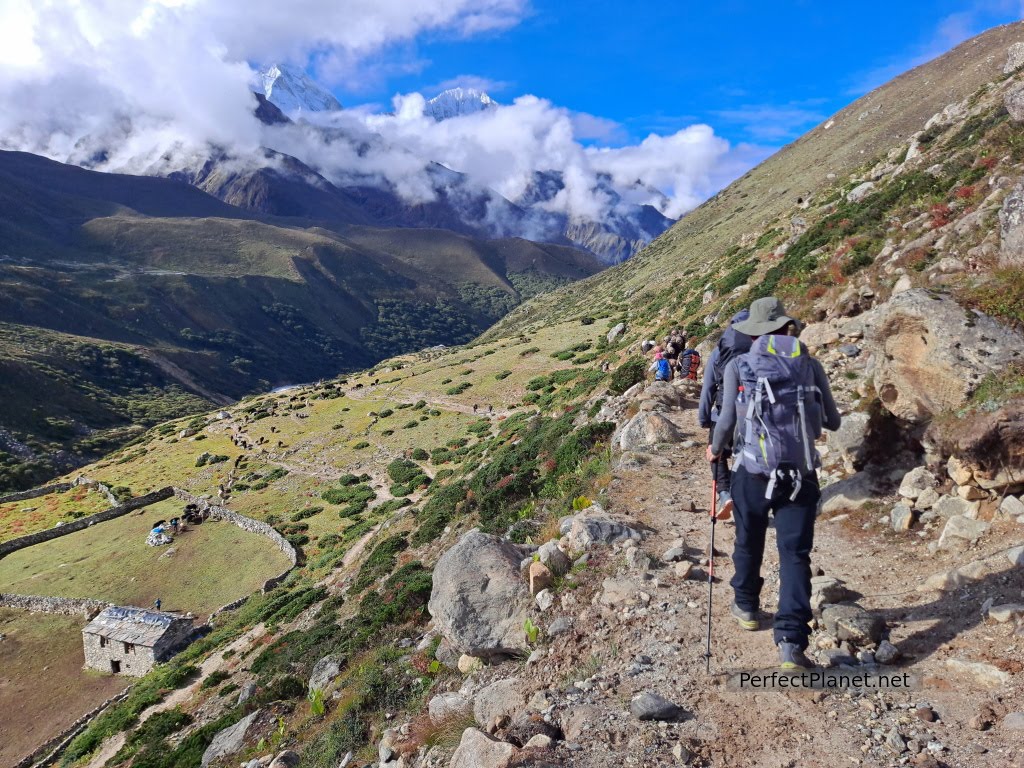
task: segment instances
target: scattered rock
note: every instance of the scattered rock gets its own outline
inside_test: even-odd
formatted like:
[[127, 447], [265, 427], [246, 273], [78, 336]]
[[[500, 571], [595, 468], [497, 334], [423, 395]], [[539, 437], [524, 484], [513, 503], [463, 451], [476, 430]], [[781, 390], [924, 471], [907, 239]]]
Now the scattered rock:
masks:
[[827, 345], [832, 344], [838, 341], [841, 336], [838, 331], [832, 324], [821, 322], [823, 323], [811, 323], [804, 327], [800, 334], [800, 340], [805, 343], [812, 352], [818, 350]]
[[686, 561], [676, 562], [674, 568], [675, 575], [679, 578], [685, 579], [690, 578], [693, 573], [693, 563]]
[[875, 495], [872, 482], [867, 473], [860, 472], [850, 477], [831, 484], [821, 490], [822, 499], [821, 512], [827, 514], [843, 511], [855, 510], [875, 500]]
[[536, 594], [535, 601], [540, 610], [545, 612], [553, 606], [555, 599], [554, 593], [549, 589], [545, 589]]
[[889, 665], [895, 662], [901, 657], [901, 653], [897, 647], [887, 640], [881, 640], [875, 653], [875, 658], [878, 663], [884, 665]]
[[841, 458], [847, 472], [854, 472], [861, 469], [866, 459], [866, 451], [865, 436], [868, 430], [870, 417], [867, 413], [857, 411], [844, 415], [839, 430], [826, 433], [826, 443], [830, 451], [835, 451]]
[[1007, 48], [1007, 60], [1003, 69], [1003, 74], [1011, 74], [1024, 65], [1024, 43], [1014, 43]]
[[654, 692], [644, 692], [631, 701], [630, 710], [634, 717], [642, 721], [656, 720], [661, 721], [673, 721], [679, 719], [683, 713], [682, 708]]
[[867, 181], [860, 184], [851, 190], [846, 197], [847, 201], [851, 203], [856, 203], [861, 201], [873, 192], [876, 186], [874, 182]]
[[608, 544], [625, 541], [642, 541], [643, 535], [640, 531], [613, 520], [599, 505], [595, 504], [577, 514], [560, 520], [560, 528], [562, 535], [567, 537], [569, 549], [574, 552], [583, 552], [595, 543]]
[[563, 576], [570, 570], [572, 563], [568, 556], [559, 547], [557, 541], [550, 541], [540, 547], [537, 553], [540, 561], [556, 576]]
[[971, 519], [960, 515], [955, 515], [948, 519], [938, 541], [938, 549], [961, 546], [967, 543], [974, 543], [989, 529], [990, 524], [984, 521]]
[[1008, 517], [1018, 519], [1024, 516], [1024, 501], [1014, 496], [1006, 496], [1002, 501], [999, 508], [1000, 512]]
[[955, 456], [950, 456], [947, 462], [947, 473], [957, 486], [970, 484], [972, 477], [972, 471], [965, 463]]
[[522, 681], [517, 678], [509, 678], [496, 681], [482, 689], [475, 697], [472, 708], [474, 718], [481, 728], [488, 729], [500, 718], [509, 717], [521, 711], [526, 707], [527, 700], [524, 694]]
[[550, 570], [542, 563], [538, 561], [533, 561], [530, 565], [528, 570], [529, 588], [531, 594], [535, 596], [544, 590], [548, 589], [554, 582], [554, 577]]
[[921, 705], [916, 708], [914, 713], [917, 718], [924, 722], [931, 723], [936, 722], [938, 718], [932, 707], [925, 705]]
[[599, 600], [602, 605], [614, 606], [636, 601], [639, 587], [634, 581], [626, 578], [606, 578], [602, 584], [602, 591]]
[[982, 490], [976, 486], [972, 485], [966, 485], [957, 487], [957, 495], [961, 498], [968, 501], [979, 501], [987, 498], [987, 494]]
[[686, 558], [686, 550], [682, 547], [672, 547], [662, 555], [662, 560], [667, 563], [676, 563]]
[[1012, 566], [1024, 566], [1024, 546], [1017, 546], [1007, 551], [1007, 557]]
[[522, 627], [527, 617], [528, 591], [521, 581], [519, 567], [524, 551], [506, 540], [473, 529], [468, 532], [450, 549], [441, 556], [434, 570], [433, 586], [428, 608], [439, 630], [459, 651], [476, 657], [489, 658], [513, 655], [527, 649]]
[[460, 693], [450, 692], [439, 694], [431, 698], [428, 704], [428, 715], [432, 723], [438, 724], [450, 719], [465, 717], [474, 711], [472, 702]]
[[933, 504], [932, 509], [936, 514], [943, 518], [951, 518], [955, 516], [960, 516], [970, 518], [976, 518], [980, 505], [975, 502], [970, 502], [957, 496], [941, 496], [939, 500]]
[[452, 756], [448, 768], [508, 768], [518, 752], [517, 748], [512, 745], [498, 740], [474, 728], [469, 728], [464, 731], [459, 745]]
[[469, 674], [478, 670], [483, 667], [483, 660], [479, 658], [466, 654], [464, 654], [459, 657], [457, 664], [457, 670], [463, 674]]
[[568, 632], [572, 629], [572, 621], [565, 617], [559, 617], [552, 621], [547, 630], [547, 635], [552, 638], [562, 635]]
[[987, 617], [998, 623], [1007, 623], [1024, 617], [1024, 604], [1018, 603], [1009, 603], [990, 607], [987, 612]]
[[937, 478], [925, 467], [916, 467], [904, 475], [898, 491], [900, 496], [911, 499], [917, 499], [923, 491], [933, 489], [937, 484]]
[[826, 604], [838, 603], [850, 599], [853, 595], [842, 580], [827, 576], [813, 576], [811, 580], [811, 607], [815, 610]]
[[609, 331], [607, 335], [607, 340], [609, 344], [612, 344], [619, 336], [623, 334], [626, 328], [625, 324], [620, 322]]
[[337, 656], [330, 655], [322, 658], [313, 666], [308, 683], [308, 690], [326, 690], [330, 683], [340, 674], [341, 668], [341, 661]]
[[210, 763], [223, 757], [240, 751], [245, 745], [249, 732], [262, 710], [256, 710], [243, 718], [233, 725], [216, 733], [203, 755], [201, 761], [202, 768], [206, 768]]
[[955, 658], [946, 660], [946, 664], [948, 668], [955, 672], [971, 677], [980, 684], [987, 687], [995, 688], [1010, 682], [1011, 676], [993, 665], [982, 662], [973, 662]]
[[625, 551], [626, 566], [630, 570], [643, 573], [649, 571], [653, 566], [653, 560], [647, 553], [635, 546], [628, 546]]
[[554, 741], [551, 737], [544, 734], [536, 734], [525, 743], [524, 747], [528, 749], [540, 749], [544, 750], [549, 749], [553, 746]]
[[461, 654], [446, 638], [442, 638], [434, 654], [436, 659], [447, 668], [453, 670], [457, 670]]
[[1019, 731], [1024, 731], [1024, 712], [1011, 712], [1004, 717], [1001, 723], [1001, 728], [1004, 730]]
[[[1000, 266], [1004, 268], [1024, 266], [1024, 181], [1019, 181], [1005, 198], [999, 212], [1000, 234]], [[1019, 92], [1023, 90], [1019, 85], [1014, 96], [1015, 107], [1021, 108], [1019, 112], [1024, 119], [1024, 93]], [[1008, 109], [1010, 99], [1008, 94]]]
[[920, 494], [914, 502], [914, 508], [920, 510], [929, 510], [938, 502], [941, 496], [935, 489], [926, 489]]
[[891, 729], [887, 735], [885, 740], [886, 746], [896, 754], [901, 754], [907, 751], [906, 743], [903, 737], [897, 729]]
[[905, 504], [896, 504], [890, 513], [891, 525], [894, 531], [901, 532], [907, 531], [910, 529], [914, 519], [914, 514], [911, 508]]
[[255, 683], [251, 681], [242, 685], [239, 692], [236, 704], [239, 705], [247, 701], [256, 693], [257, 687]]
[[883, 619], [854, 604], [830, 605], [822, 611], [822, 620], [828, 632], [841, 641], [846, 640], [857, 645], [877, 644], [880, 640], [886, 624]]
[[301, 759], [299, 753], [291, 750], [284, 750], [277, 755], [270, 764], [268, 768], [295, 768], [299, 763]]

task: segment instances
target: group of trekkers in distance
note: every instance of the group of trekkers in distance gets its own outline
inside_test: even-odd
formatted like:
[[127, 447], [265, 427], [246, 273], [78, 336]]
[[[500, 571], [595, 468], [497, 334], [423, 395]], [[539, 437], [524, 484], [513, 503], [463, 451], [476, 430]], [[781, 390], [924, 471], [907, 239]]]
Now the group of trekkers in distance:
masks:
[[[699, 426], [709, 430], [706, 454], [711, 466], [717, 520], [735, 519], [733, 599], [730, 612], [742, 629], [753, 631], [760, 629], [761, 568], [770, 515], [774, 515], [780, 567], [779, 607], [774, 617], [774, 640], [784, 670], [814, 667], [806, 655], [812, 616], [810, 554], [821, 495], [816, 471], [821, 462], [814, 445], [824, 429], [837, 430], [842, 422], [823, 367], [799, 340], [801, 322], [787, 314], [780, 299], [769, 297], [755, 300], [748, 309], [735, 314], [709, 357], [704, 373], [698, 411]], [[644, 341], [642, 351], [654, 353], [651, 368], [657, 380], [670, 381], [675, 375], [696, 380], [701, 356], [686, 344], [686, 335], [676, 328], [661, 345]]]
[[700, 352], [687, 346], [687, 335], [681, 328], [674, 328], [659, 346], [654, 340], [645, 340], [641, 345], [644, 354], [652, 353], [653, 361], [647, 372], [653, 373], [656, 381], [670, 381], [676, 378], [697, 381], [701, 363]]

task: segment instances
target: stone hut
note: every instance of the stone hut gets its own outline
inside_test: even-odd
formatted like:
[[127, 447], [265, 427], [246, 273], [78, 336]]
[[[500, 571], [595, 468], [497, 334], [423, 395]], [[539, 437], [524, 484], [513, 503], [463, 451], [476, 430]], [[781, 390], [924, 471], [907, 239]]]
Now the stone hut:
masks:
[[111, 606], [99, 613], [83, 630], [85, 667], [112, 673], [138, 677], [145, 674], [157, 663], [163, 661], [188, 644], [194, 631], [192, 616], [128, 607]]

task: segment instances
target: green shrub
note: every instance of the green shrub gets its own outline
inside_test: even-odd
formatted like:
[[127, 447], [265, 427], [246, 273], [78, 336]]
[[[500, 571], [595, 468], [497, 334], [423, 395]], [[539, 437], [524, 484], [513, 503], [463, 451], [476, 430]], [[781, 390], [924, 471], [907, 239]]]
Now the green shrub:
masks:
[[415, 448], [412, 453], [412, 459], [419, 461], [424, 461], [429, 458], [429, 454], [425, 449], [421, 448]]
[[220, 669], [213, 672], [202, 681], [200, 688], [204, 690], [212, 689], [217, 686], [222, 682], [230, 677], [230, 672], [224, 669]]
[[409, 547], [407, 534], [397, 534], [381, 541], [364, 561], [352, 586], [352, 590], [357, 593], [364, 590], [379, 579], [393, 570], [397, 562], [397, 555]]
[[293, 522], [297, 522], [314, 516], [322, 512], [324, 508], [321, 506], [312, 506], [293, 513], [290, 519]]
[[621, 394], [634, 385], [644, 380], [647, 365], [644, 359], [634, 357], [621, 364], [612, 374], [608, 389], [614, 394]]

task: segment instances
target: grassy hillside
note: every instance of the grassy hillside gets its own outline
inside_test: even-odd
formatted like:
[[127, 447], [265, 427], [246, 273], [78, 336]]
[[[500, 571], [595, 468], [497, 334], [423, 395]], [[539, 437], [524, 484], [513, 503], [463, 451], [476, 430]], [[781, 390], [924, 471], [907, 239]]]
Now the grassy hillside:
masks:
[[101, 454], [132, 436], [135, 425], [144, 426], [279, 385], [314, 380], [365, 367], [391, 355], [439, 344], [465, 343], [529, 296], [595, 273], [600, 267], [594, 258], [574, 249], [513, 239], [484, 242], [443, 230], [322, 229], [303, 219], [266, 217], [229, 206], [179, 181], [93, 173], [22, 153], [0, 152], [0, 240], [0, 370], [0, 489], [23, 487]]
[[[229, 506], [271, 523], [302, 550], [305, 563], [280, 587], [220, 619], [212, 633], [139, 685], [138, 693], [95, 722], [68, 748], [63, 764], [79, 765], [109, 737], [134, 728], [134, 717], [184, 681], [195, 662], [224, 663], [220, 691], [198, 689], [184, 701], [173, 738], [156, 726], [137, 728], [112, 765], [195, 766], [215, 733], [256, 708], [276, 703], [278, 742], [301, 751], [303, 768], [334, 768], [350, 750], [363, 763], [373, 762], [383, 729], [413, 718], [412, 747], [452, 747], [444, 728], [427, 725], [422, 710], [433, 691], [456, 689], [462, 680], [435, 658], [436, 642], [414, 651], [426, 623], [432, 563], [471, 526], [519, 541], [547, 541], [579, 497], [604, 499], [614, 485], [610, 439], [614, 424], [602, 421], [602, 405], [644, 376], [636, 342], [678, 323], [700, 338], [713, 336], [732, 310], [767, 292], [780, 293], [807, 320], [841, 308], [844, 319], [862, 310], [845, 308], [866, 288], [879, 303], [890, 296], [897, 280], [945, 291], [1008, 322], [1024, 323], [1024, 291], [1019, 270], [999, 270], [993, 257], [994, 217], [1009, 180], [1024, 173], [1024, 147], [1003, 106], [1005, 48], [1024, 37], [1024, 25], [997, 29], [874, 92], [772, 158], [677, 225], [631, 263], [532, 300], [466, 346], [393, 357], [355, 375], [245, 399], [228, 408], [228, 417], [183, 418], [150, 429], [133, 444], [87, 467], [88, 474], [141, 493], [171, 481], [201, 494], [225, 487]], [[843, 370], [831, 355], [834, 389], [845, 407], [869, 412], [880, 403], [858, 367], [875, 352], [868, 350]], [[304, 687], [315, 664], [330, 653], [340, 664], [335, 693], [318, 712]], [[632, 459], [676, 484], [679, 472], [656, 454]], [[581, 569], [597, 582], [616, 572], [617, 565], [600, 556]], [[257, 685], [256, 697], [242, 705], [221, 691], [250, 681]], [[377, 249], [376, 234], [353, 230], [346, 242]], [[959, 116], [925, 129], [926, 120], [952, 103]], [[938, 263], [956, 253], [972, 268], [945, 273]], [[562, 688], [594, 673], [590, 672], [545, 680], [545, 686]], [[478, 286], [502, 277], [481, 257]], [[858, 200], [847, 195], [868, 178], [877, 186]], [[410, 249], [388, 263], [420, 267]], [[640, 500], [663, 507], [669, 502], [643, 488]], [[265, 744], [231, 757], [246, 759], [271, 751]], [[625, 333], [608, 341], [608, 331], [620, 321], [628, 323]], [[606, 637], [605, 651], [618, 656], [615, 634]], [[212, 465], [198, 459], [207, 452], [227, 457]], [[689, 611], [685, 631], [703, 632]], [[575, 584], [565, 580], [559, 596], [569, 597]], [[957, 226], [978, 211], [974, 228]], [[936, 238], [911, 248], [918, 237]]]

